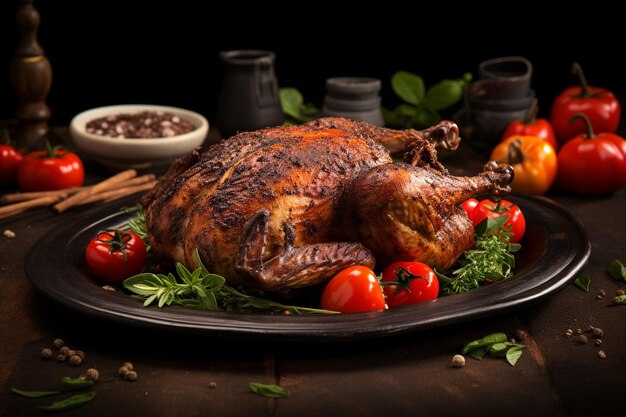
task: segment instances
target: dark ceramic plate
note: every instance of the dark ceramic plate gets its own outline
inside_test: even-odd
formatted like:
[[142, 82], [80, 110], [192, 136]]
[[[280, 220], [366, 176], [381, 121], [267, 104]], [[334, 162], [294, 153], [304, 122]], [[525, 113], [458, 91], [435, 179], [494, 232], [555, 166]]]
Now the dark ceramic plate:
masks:
[[89, 216], [61, 225], [36, 243], [26, 261], [26, 273], [36, 287], [54, 300], [81, 313], [128, 324], [213, 334], [217, 336], [244, 337], [251, 336], [285, 340], [324, 339], [328, 340], [379, 337], [442, 326], [496, 314], [522, 307], [540, 300], [565, 286], [585, 264], [590, 254], [590, 244], [581, 223], [566, 209], [545, 198], [511, 196], [510, 199], [522, 207], [528, 224], [522, 250], [517, 258], [516, 272], [512, 279], [458, 295], [443, 297], [434, 301], [406, 306], [386, 311], [328, 316], [293, 316], [203, 311], [174, 306], [161, 309], [156, 307], [144, 308], [141, 302], [121, 292], [104, 291], [89, 275], [84, 259], [84, 247], [99, 230], [123, 224], [129, 215], [119, 212], [120, 206], [134, 204], [134, 200], [130, 199], [103, 207]]

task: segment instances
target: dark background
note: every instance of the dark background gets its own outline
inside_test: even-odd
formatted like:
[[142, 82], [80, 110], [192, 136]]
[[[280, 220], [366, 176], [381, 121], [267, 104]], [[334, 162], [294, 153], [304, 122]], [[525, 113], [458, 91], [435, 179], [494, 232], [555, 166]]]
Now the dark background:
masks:
[[[214, 120], [222, 68], [217, 56], [219, 51], [246, 48], [268, 49], [277, 52], [276, 73], [281, 86], [295, 86], [303, 92], [306, 100], [321, 105], [324, 93], [324, 80], [331, 76], [372, 76], [383, 80], [383, 103], [388, 106], [396, 104], [388, 79], [396, 70], [405, 69], [420, 74], [429, 85], [445, 78], [456, 78], [466, 71], [476, 74], [479, 61], [500, 56], [519, 55], [529, 58], [534, 65], [533, 84], [544, 116], [548, 113], [551, 101], [563, 88], [575, 82], [569, 71], [573, 60], [581, 63], [591, 84], [606, 87], [621, 93], [625, 91], [623, 59], [625, 35], [614, 11], [588, 5], [585, 10], [563, 10], [550, 13], [527, 4], [508, 4], [509, 10], [468, 8], [464, 10], [443, 4], [439, 10], [430, 3], [428, 12], [416, 13], [394, 3], [381, 3], [344, 13], [322, 3], [301, 3], [293, 10], [265, 4], [257, 11], [236, 3], [221, 4], [183, 1], [162, 3], [142, 0], [130, 1], [84, 2], [42, 0], [34, 2], [42, 17], [39, 39], [53, 68], [53, 85], [47, 101], [53, 111], [52, 124], [67, 124], [74, 114], [95, 106], [128, 103], [146, 103], [178, 106], [196, 110]], [[13, 19], [18, 1], [0, 1], [0, 75], [0, 119], [11, 118], [17, 104], [9, 82], [8, 67], [18, 39]]]

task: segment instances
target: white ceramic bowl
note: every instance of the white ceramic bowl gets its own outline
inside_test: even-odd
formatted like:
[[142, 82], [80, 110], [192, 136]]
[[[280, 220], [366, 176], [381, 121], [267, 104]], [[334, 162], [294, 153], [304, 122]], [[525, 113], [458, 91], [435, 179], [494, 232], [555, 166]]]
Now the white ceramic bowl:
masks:
[[[85, 111], [75, 116], [70, 123], [70, 132], [75, 144], [80, 150], [99, 163], [114, 170], [122, 170], [132, 168], [140, 170], [164, 171], [174, 159], [184, 155], [203, 144], [208, 132], [209, 124], [205, 117], [197, 113], [184, 109], [173, 107], [154, 105], [132, 104], [134, 105], [119, 105], [100, 107]], [[128, 138], [113, 138], [86, 132], [86, 124], [94, 119], [124, 113], [137, 113], [143, 111], [158, 111], [170, 113], [188, 121], [196, 127], [193, 131], [172, 137], [148, 139]]]

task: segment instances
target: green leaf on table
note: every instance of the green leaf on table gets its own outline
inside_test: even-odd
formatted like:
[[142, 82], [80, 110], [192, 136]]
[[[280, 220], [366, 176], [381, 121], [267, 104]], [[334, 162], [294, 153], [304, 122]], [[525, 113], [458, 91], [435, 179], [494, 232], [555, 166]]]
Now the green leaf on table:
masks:
[[476, 359], [481, 360], [484, 358], [489, 351], [489, 346], [484, 346], [486, 347], [477, 348], [473, 350], [470, 352], [470, 356], [471, 356]]
[[500, 343], [495, 343], [490, 346], [489, 348], [489, 352], [490, 356], [497, 357], [503, 357], [509, 349], [509, 344], [506, 342], [498, 342]]
[[94, 391], [75, 395], [65, 399], [53, 403], [47, 406], [40, 406], [40, 408], [46, 411], [62, 411], [75, 408], [85, 404], [91, 401], [96, 395]]
[[87, 388], [93, 385], [93, 380], [87, 380], [78, 378], [62, 377], [61, 384], [64, 390], [77, 390]]
[[277, 385], [273, 384], [269, 384], [255, 383], [251, 382], [249, 385], [251, 390], [255, 393], [266, 397], [275, 398], [282, 398], [289, 397], [290, 394], [289, 391]]
[[467, 344], [462, 350], [462, 354], [466, 354], [478, 348], [482, 348], [488, 346], [498, 343], [506, 342], [507, 338], [506, 334], [502, 333], [494, 333], [486, 336], [484, 338], [475, 340]]
[[506, 352], [506, 358], [507, 362], [512, 366], [516, 366], [515, 365], [520, 357], [521, 357], [522, 353], [523, 346], [521, 345], [512, 345]]
[[60, 391], [33, 391], [23, 390], [15, 388], [11, 388], [11, 391], [16, 394], [24, 397], [33, 398], [39, 398], [47, 396], [55, 395], [60, 393]]
[[423, 100], [425, 93], [425, 88], [423, 79], [418, 75], [405, 71], [398, 71], [391, 77], [391, 84], [394, 91], [399, 97], [408, 103], [415, 105], [419, 104]]
[[626, 268], [623, 264], [623, 263], [616, 259], [609, 264], [608, 268], [608, 272], [611, 277], [617, 280], [625, 281], [626, 283]]
[[425, 101], [430, 109], [435, 110], [443, 110], [457, 103], [461, 99], [463, 92], [463, 81], [447, 80], [443, 80], [429, 88], [425, 97]]
[[586, 273], [580, 273], [576, 278], [574, 282], [575, 285], [581, 289], [586, 292], [588, 293], [591, 280], [590, 276]]

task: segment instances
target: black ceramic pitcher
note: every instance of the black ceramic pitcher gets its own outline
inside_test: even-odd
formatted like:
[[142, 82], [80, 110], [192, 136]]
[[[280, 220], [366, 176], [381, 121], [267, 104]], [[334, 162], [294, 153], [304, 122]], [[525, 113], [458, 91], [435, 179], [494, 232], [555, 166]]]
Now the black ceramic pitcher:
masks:
[[216, 124], [222, 134], [226, 138], [240, 131], [249, 131], [282, 124], [285, 120], [278, 94], [278, 85], [274, 70], [275, 55], [272, 51], [252, 50], [234, 50], [220, 53], [220, 58], [224, 64], [224, 75], [218, 104]]

